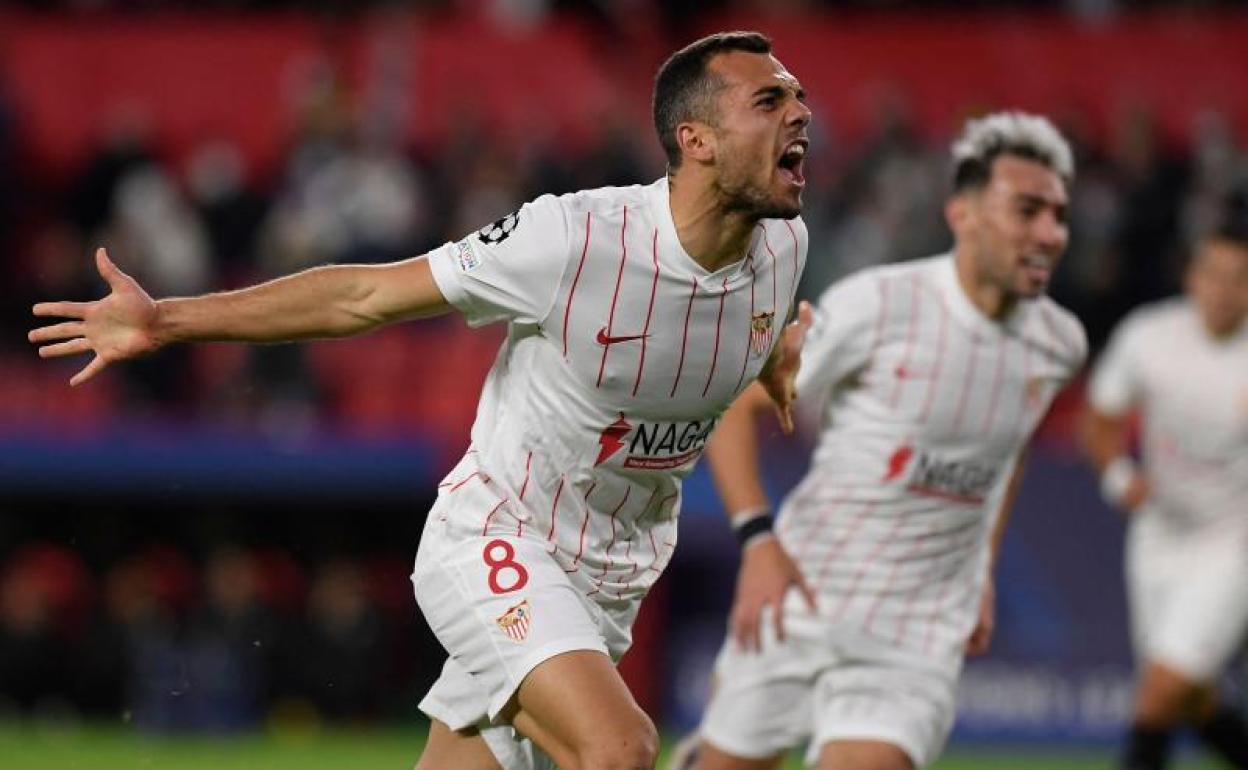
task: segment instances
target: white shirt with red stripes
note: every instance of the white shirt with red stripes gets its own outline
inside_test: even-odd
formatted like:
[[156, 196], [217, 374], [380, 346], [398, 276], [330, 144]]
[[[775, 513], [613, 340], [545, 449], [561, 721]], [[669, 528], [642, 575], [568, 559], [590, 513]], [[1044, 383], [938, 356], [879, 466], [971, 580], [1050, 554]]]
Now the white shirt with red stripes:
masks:
[[667, 179], [649, 185], [600, 189], [538, 198], [502, 220], [428, 255], [442, 294], [475, 325], [506, 319], [510, 331], [483, 388], [468, 453], [442, 484], [446, 493], [467, 494], [453, 513], [484, 534], [507, 534], [540, 539], [574, 580], [599, 601], [639, 598], [658, 577], [674, 549], [682, 479], [691, 471], [721, 413], [757, 375], [781, 335], [805, 261], [808, 237], [801, 219], [760, 221], [744, 259], [712, 273], [699, 266], [681, 247], [670, 211]]
[[1226, 339], [1216, 340], [1207, 332], [1194, 305], [1186, 299], [1174, 299], [1145, 306], [1133, 312], [1118, 326], [1094, 371], [1088, 399], [1099, 412], [1124, 417], [1137, 408], [1142, 415], [1142, 453], [1150, 485], [1150, 497], [1144, 512], [1154, 511], [1170, 523], [1182, 526], [1234, 519], [1248, 521], [1248, 395], [1248, 322]]
[[1086, 358], [1086, 338], [1078, 320], [1047, 297], [1021, 303], [1004, 322], [993, 322], [972, 305], [957, 279], [953, 258], [949, 255], [868, 269], [832, 285], [821, 298], [805, 346], [797, 386], [800, 399], [820, 402], [821, 430], [809, 472], [781, 506], [778, 534], [819, 597], [819, 612], [830, 620], [925, 655], [958, 655], [974, 624], [987, 571], [990, 535], [1013, 465], [1059, 389], [1077, 373]]

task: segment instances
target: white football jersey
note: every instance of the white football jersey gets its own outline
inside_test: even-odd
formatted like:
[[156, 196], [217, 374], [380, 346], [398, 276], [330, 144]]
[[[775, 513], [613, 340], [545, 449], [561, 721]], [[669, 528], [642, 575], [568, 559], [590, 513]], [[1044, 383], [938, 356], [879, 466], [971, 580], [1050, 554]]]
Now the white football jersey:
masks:
[[1142, 454], [1152, 493], [1146, 508], [1177, 525], [1208, 522], [1229, 517], [1248, 518], [1248, 388], [1248, 323], [1227, 340], [1215, 340], [1207, 333], [1194, 305], [1183, 298], [1148, 305], [1133, 312], [1119, 325], [1094, 371], [1089, 395], [1092, 405], [1101, 413], [1122, 416], [1138, 408], [1143, 419]]
[[470, 496], [454, 510], [484, 535], [501, 533], [543, 540], [565, 571], [597, 601], [640, 598], [662, 571], [675, 545], [682, 479], [691, 471], [721, 413], [757, 375], [781, 335], [806, 258], [807, 234], [801, 219], [760, 221], [744, 259], [712, 273], [699, 266], [681, 247], [670, 211], [667, 179], [649, 185], [601, 189], [535, 199], [507, 217], [428, 256], [442, 294], [475, 325], [506, 319], [510, 331], [483, 388], [468, 453], [442, 484], [445, 492]]
[[821, 429], [810, 470], [781, 506], [779, 536], [818, 595], [820, 615], [907, 649], [942, 655], [959, 653], [974, 624], [985, 579], [991, 532], [1015, 461], [1060, 388], [1080, 370], [1086, 355], [1086, 339], [1080, 322], [1047, 297], [1021, 303], [1005, 322], [993, 322], [974, 307], [958, 282], [952, 255], [864, 270], [831, 286], [821, 298], [805, 345], [798, 383], [799, 399], [821, 400]]

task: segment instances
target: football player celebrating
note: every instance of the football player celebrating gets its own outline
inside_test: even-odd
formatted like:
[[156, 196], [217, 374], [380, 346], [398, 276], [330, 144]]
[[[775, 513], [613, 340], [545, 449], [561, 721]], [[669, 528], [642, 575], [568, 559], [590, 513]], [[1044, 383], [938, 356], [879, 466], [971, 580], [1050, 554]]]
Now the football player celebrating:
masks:
[[468, 451], [444, 480], [423, 532], [412, 579], [418, 604], [450, 658], [420, 707], [434, 720], [418, 770], [546, 767], [553, 761], [566, 770], [653, 767], [658, 748], [655, 728], [633, 699], [612, 664], [626, 651], [639, 603], [667, 564], [675, 544], [682, 485], [724, 408], [760, 374], [787, 411], [800, 328], [782, 342], [779, 326], [795, 312], [794, 294], [806, 257], [807, 235], [800, 214], [809, 113], [800, 84], [773, 55], [766, 36], [743, 32], [711, 35], [673, 54], [657, 73], [653, 117], [670, 170], [654, 184], [540, 197], [491, 226], [418, 258], [386, 265], [320, 267], [240, 291], [154, 301], [100, 251], [96, 262], [113, 292], [101, 301], [40, 303], [34, 313], [71, 319], [30, 333], [44, 357], [93, 352], [95, 357], [71, 382], [82, 383], [108, 365], [181, 341], [226, 340], [265, 342], [354, 335], [387, 323], [457, 310], [473, 325], [505, 320], [509, 333], [483, 389]]

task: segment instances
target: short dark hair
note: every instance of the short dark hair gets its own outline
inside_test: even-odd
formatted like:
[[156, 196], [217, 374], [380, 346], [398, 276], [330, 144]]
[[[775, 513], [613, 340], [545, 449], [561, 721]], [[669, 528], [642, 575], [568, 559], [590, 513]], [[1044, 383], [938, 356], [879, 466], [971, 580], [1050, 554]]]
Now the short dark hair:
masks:
[[682, 160], [682, 154], [675, 134], [677, 126], [684, 121], [697, 120], [712, 123], [715, 117], [714, 96], [722, 85], [722, 80], [707, 71], [708, 62], [718, 54], [735, 51], [762, 54], [771, 54], [772, 42], [768, 37], [758, 32], [747, 31], [720, 32], [702, 38], [673, 53], [660, 68], [656, 77], [653, 98], [653, 118], [660, 142], [666, 154], [669, 169], [679, 168]]

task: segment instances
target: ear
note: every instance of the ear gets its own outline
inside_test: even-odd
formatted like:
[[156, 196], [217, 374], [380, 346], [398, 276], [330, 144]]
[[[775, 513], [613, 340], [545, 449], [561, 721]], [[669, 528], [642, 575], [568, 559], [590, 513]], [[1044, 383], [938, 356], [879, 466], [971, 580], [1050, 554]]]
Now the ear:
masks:
[[950, 229], [955, 235], [959, 235], [970, 227], [974, 216], [974, 203], [969, 195], [962, 192], [949, 197], [945, 204], [944, 213], [946, 221]]
[[701, 163], [710, 163], [714, 161], [716, 148], [716, 139], [715, 132], [708, 124], [697, 121], [690, 121], [679, 124], [676, 129], [676, 138], [682, 152], [682, 158]]

